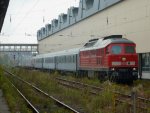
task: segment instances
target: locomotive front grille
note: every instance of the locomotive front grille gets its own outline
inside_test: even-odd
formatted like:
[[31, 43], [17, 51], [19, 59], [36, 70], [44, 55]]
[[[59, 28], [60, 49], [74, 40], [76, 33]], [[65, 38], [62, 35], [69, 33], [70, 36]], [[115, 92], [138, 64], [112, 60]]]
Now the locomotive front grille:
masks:
[[134, 66], [135, 64], [135, 62], [134, 61], [124, 62], [119, 62], [115, 61], [117, 62], [112, 62], [112, 66], [122, 66], [120, 65], [127, 66]]
[[127, 65], [135, 65], [135, 62], [133, 61], [131, 62], [127, 62], [126, 66]]

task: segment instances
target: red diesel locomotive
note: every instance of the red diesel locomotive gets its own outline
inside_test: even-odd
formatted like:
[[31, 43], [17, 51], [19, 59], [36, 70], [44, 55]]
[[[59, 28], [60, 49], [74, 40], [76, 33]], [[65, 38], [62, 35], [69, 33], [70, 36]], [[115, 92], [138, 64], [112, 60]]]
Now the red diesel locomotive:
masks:
[[[34, 61], [32, 64], [26, 65], [27, 66], [32, 65], [30, 66], [39, 69], [54, 70], [58, 70], [64, 72], [73, 72], [80, 76], [88, 75], [89, 76], [93, 76], [95, 75], [102, 79], [109, 79], [112, 81], [120, 82], [121, 83], [126, 82], [131, 83], [138, 78], [138, 56], [136, 53], [135, 47], [136, 47], [135, 43], [127, 39], [123, 38], [122, 39], [122, 35], [112, 35], [106, 37], [97, 39], [93, 39], [88, 42], [81, 48], [76, 48], [68, 50], [60, 51], [52, 53], [38, 55], [32, 58], [26, 59], [28, 60], [30, 59]], [[24, 61], [25, 64], [28, 61]]]
[[80, 60], [79, 58], [80, 70], [86, 71], [86, 72], [91, 73], [91, 71], [99, 77], [102, 78], [108, 78], [112, 81], [123, 82], [132, 82], [138, 78], [138, 56], [135, 49], [136, 45], [131, 41], [122, 37], [122, 35], [113, 35], [102, 38], [90, 40], [88, 43], [86, 43], [82, 49], [81, 48], [79, 54]]

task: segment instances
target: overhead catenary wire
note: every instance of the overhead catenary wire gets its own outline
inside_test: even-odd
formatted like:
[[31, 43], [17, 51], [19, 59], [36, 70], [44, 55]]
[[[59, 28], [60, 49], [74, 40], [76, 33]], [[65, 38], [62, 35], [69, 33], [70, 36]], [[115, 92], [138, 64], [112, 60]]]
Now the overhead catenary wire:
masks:
[[39, 1], [40, 0], [35, 0], [37, 1], [33, 4], [33, 8], [32, 6], [31, 9], [30, 8], [24, 16], [22, 20], [20, 20], [20, 21], [16, 26], [14, 29], [13, 33], [11, 34], [15, 33], [15, 32], [22, 23], [27, 17], [30, 13], [31, 10], [36, 6]]
[[[9, 21], [8, 19], [10, 25], [6, 25], [10, 27], [5, 28], [3, 32], [6, 34], [10, 34], [8, 35], [11, 36], [17, 33], [18, 33], [18, 29], [21, 30], [23, 30], [19, 32], [23, 32], [22, 31], [29, 28], [26, 28], [29, 26], [30, 28], [32, 27], [27, 24], [23, 23], [27, 20], [26, 19], [32, 20], [29, 18], [33, 18], [33, 15], [35, 16], [34, 12], [35, 14], [36, 12], [38, 16], [41, 12], [43, 12], [43, 16], [42, 14], [40, 18], [39, 16], [42, 25], [42, 22], [44, 25], [47, 21], [47, 23], [53, 18], [50, 18], [45, 14], [49, 11], [46, 9], [50, 7], [47, 6], [43, 8], [45, 9], [41, 9], [40, 8], [42, 7], [38, 4], [42, 3], [43, 1], [41, 2], [41, 0], [34, 0], [34, 3], [30, 4], [31, 8], [27, 11], [25, 12], [24, 13], [23, 8], [24, 10], [26, 5], [25, 5], [27, 1], [25, 0], [21, 0], [23, 1], [18, 1], [20, 5], [20, 7], [17, 6], [17, 9], [13, 10], [16, 12], [12, 13], [13, 9], [12, 7], [11, 10], [10, 9], [8, 16], [9, 14]], [[63, 10], [64, 6], [62, 4], [74, 5], [76, 4], [78, 0], [66, 0], [64, 1], [59, 1], [53, 4], [55, 5], [52, 6], [59, 6], [58, 8], [59, 10], [59, 7], [62, 7]], [[66, 7], [66, 12], [67, 10], [67, 8], [70, 6]], [[12, 0], [12, 2], [16, 2], [13, 0]], [[38, 10], [37, 9], [38, 7], [40, 10]], [[24, 33], [26, 32], [28, 31], [24, 31]], [[33, 24], [29, 24], [32, 25], [33, 27]], [[48, 0], [47, 3], [49, 2]], [[44, 2], [46, 2], [45, 0]], [[42, 11], [44, 10], [44, 12]], [[32, 17], [30, 17], [31, 15]], [[20, 21], [17, 21], [18, 20]], [[26, 26], [23, 26], [24, 25]]]
[[[21, 5], [18, 9], [16, 15], [17, 15], [16, 19], [17, 18], [19, 13], [21, 13], [20, 7], [22, 9], [23, 6], [24, 8], [24, 4], [26, 0], [23, 0], [22, 4]], [[10, 14], [11, 16], [13, 15], [11, 14]]]

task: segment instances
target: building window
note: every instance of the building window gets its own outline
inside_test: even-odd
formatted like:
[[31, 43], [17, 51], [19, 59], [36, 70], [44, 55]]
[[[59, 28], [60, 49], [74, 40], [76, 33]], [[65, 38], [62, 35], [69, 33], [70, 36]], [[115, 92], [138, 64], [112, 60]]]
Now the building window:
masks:
[[150, 53], [143, 53], [142, 56], [142, 71], [150, 71]]

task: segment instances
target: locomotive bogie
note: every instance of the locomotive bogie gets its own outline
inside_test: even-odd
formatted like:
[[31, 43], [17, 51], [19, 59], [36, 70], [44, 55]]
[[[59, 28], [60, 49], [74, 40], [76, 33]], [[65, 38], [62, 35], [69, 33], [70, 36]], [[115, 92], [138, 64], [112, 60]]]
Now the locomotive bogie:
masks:
[[114, 69], [111, 68], [109, 72], [109, 79], [112, 79], [117, 82], [123, 81], [124, 82], [132, 82], [133, 80], [137, 80], [138, 78], [138, 70], [134, 70], [133, 72], [133, 68], [128, 68], [124, 67], [126, 68], [112, 68]]

